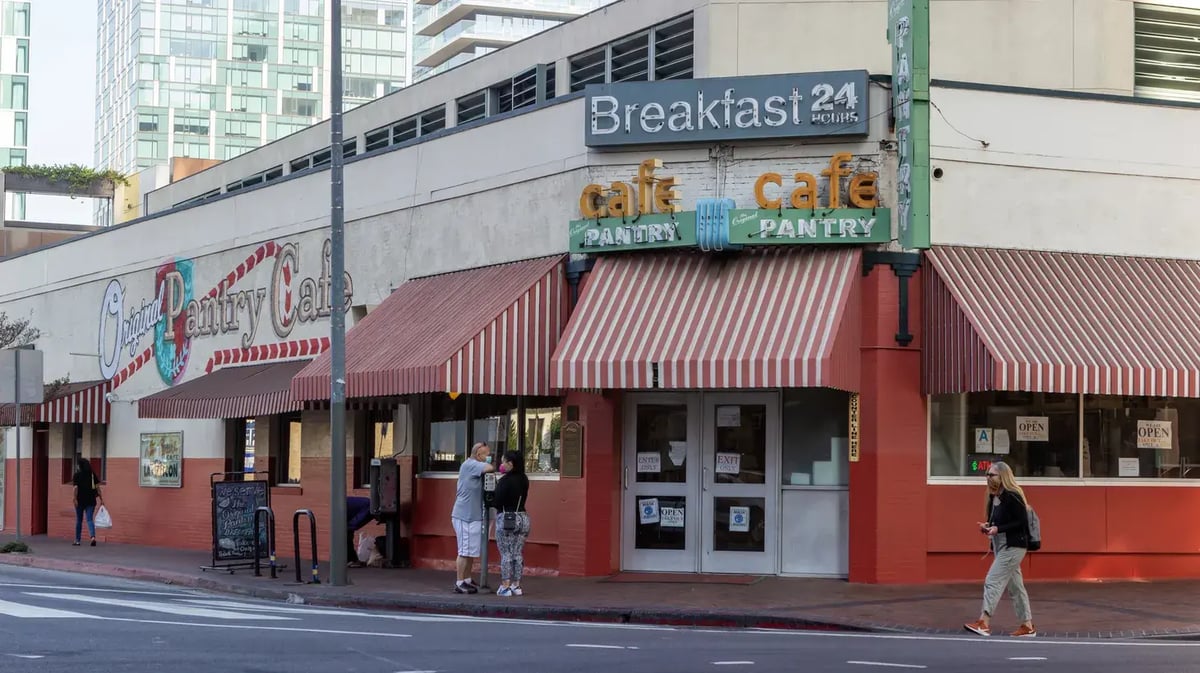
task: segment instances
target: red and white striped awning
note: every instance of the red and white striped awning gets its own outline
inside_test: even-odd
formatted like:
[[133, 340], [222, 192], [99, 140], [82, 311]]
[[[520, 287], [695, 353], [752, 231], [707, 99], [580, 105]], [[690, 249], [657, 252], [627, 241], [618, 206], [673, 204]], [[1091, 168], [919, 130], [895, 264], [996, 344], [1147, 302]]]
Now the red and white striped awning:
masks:
[[[550, 393], [548, 363], [566, 320], [565, 256], [559, 255], [411, 280], [400, 286], [346, 335], [346, 394], [347, 398], [393, 396], [426, 392], [448, 392], [501, 395], [544, 395]], [[297, 375], [292, 383], [292, 394], [304, 401], [330, 398], [330, 354], [326, 352]]]
[[310, 360], [299, 360], [223, 368], [138, 400], [138, 417], [143, 418], [201, 419], [248, 418], [302, 410], [302, 402], [293, 398], [290, 389], [291, 380]]
[[[95, 380], [91, 381], [66, 383], [59, 386], [45, 385], [45, 399], [41, 405], [23, 405], [22, 423], [109, 423], [110, 404], [104, 396], [112, 390], [111, 382]], [[7, 426], [15, 425], [15, 418], [11, 405], [1, 405], [0, 410], [0, 425]]]
[[1120, 395], [1200, 397], [1200, 310], [1195, 299], [1200, 295], [1200, 261], [1191, 261], [1021, 250], [936, 246], [925, 254], [929, 267], [924, 275], [924, 389], [930, 394], [993, 390]]
[[109, 381], [90, 381], [76, 383], [67, 383], [55, 393], [54, 399], [47, 399], [38, 409], [38, 421], [48, 423], [109, 423], [110, 405], [105, 395], [113, 389]]
[[557, 352], [552, 359], [553, 385], [560, 389], [649, 389], [825, 387], [854, 391], [860, 386], [860, 300], [861, 252], [857, 249], [778, 249], [742, 252], [734, 258], [700, 254], [660, 253], [611, 256], [598, 259]]

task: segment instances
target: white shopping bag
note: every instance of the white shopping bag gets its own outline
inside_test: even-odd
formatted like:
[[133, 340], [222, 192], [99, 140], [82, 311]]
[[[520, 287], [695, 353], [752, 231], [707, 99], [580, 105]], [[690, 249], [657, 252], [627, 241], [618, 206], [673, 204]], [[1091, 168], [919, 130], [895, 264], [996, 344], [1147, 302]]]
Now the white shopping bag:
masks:
[[100, 505], [97, 509], [94, 516], [94, 524], [96, 528], [100, 528], [107, 529], [112, 528], [113, 525], [111, 517], [107, 509], [104, 505]]
[[358, 561], [366, 565], [371, 558], [372, 552], [374, 548], [374, 540], [365, 533], [360, 533], [356, 549]]

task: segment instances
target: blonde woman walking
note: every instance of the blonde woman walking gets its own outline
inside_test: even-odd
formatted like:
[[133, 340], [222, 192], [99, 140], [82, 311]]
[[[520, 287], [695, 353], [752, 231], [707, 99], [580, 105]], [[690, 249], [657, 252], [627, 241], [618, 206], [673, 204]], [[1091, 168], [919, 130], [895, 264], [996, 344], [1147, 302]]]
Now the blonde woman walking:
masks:
[[1023, 489], [1017, 484], [1011, 467], [1005, 463], [997, 462], [990, 466], [987, 473], [987, 523], [978, 523], [981, 533], [989, 537], [994, 559], [985, 581], [982, 613], [977, 621], [963, 625], [967, 630], [983, 636], [991, 636], [990, 623], [1002, 594], [1007, 589], [1012, 599], [1020, 626], [1011, 635], [1015, 637], [1036, 637], [1036, 629], [1033, 623], [1029, 599], [1023, 580], [1021, 564], [1026, 555], [1029, 542], [1029, 505]]

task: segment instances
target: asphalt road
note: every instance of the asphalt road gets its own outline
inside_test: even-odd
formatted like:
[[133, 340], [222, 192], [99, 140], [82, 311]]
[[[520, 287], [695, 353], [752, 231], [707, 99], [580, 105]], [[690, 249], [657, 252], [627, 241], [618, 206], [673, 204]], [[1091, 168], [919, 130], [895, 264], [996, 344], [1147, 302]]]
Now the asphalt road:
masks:
[[1200, 668], [1200, 643], [1026, 640], [847, 634], [783, 631], [680, 629], [664, 627], [573, 624], [331, 609], [228, 597], [97, 577], [0, 566], [0, 669], [7, 673], [51, 673], [161, 671], [176, 673], [248, 673], [289, 671], [293, 673], [471, 673], [507, 671], [626, 673], [690, 673], [722, 670], [833, 672], [904, 670], [993, 672], [1048, 671], [1169, 673]]

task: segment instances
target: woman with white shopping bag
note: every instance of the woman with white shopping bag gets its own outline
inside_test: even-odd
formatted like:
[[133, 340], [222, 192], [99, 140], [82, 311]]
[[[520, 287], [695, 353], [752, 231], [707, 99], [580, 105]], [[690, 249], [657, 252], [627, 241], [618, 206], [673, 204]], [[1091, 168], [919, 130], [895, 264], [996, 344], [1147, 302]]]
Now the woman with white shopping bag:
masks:
[[107, 520], [107, 527], [111, 527], [111, 521], [104, 506], [96, 478], [89, 461], [81, 457], [77, 461], [77, 466], [74, 478], [74, 485], [73, 502], [76, 514], [74, 546], [80, 546], [83, 519], [86, 515], [90, 538], [90, 546], [96, 546], [95, 528], [97, 524], [96, 517], [96, 505], [100, 503], [100, 515]]

